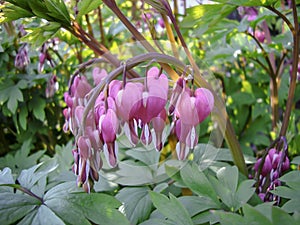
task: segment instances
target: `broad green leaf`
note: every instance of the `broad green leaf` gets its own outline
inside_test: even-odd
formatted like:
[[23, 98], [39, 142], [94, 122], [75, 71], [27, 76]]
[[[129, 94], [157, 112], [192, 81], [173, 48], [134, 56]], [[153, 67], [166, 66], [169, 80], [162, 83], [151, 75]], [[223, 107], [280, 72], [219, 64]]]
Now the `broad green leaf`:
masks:
[[246, 222], [243, 217], [238, 214], [229, 212], [221, 211], [213, 211], [213, 213], [219, 217], [219, 221], [221, 225], [237, 225], [246, 224]]
[[296, 156], [296, 158], [295, 156], [291, 162], [293, 164], [295, 164], [300, 165], [300, 156]]
[[243, 209], [245, 221], [246, 222], [249, 224], [256, 225], [272, 225], [271, 221], [264, 215], [256, 209], [253, 207], [247, 204], [246, 203], [243, 207]]
[[130, 161], [132, 160], [127, 160], [125, 161], [121, 161], [118, 166], [119, 168], [116, 172], [117, 176], [118, 175], [117, 179], [114, 180], [115, 182], [124, 185], [134, 185], [132, 186], [153, 183], [153, 176], [152, 172], [150, 168], [144, 164], [138, 162]]
[[209, 198], [205, 197], [197, 196], [184, 196], [177, 198], [186, 209], [189, 213], [191, 217], [192, 217], [200, 213], [209, 209], [218, 209], [219, 207], [219, 205], [218, 205]]
[[253, 195], [255, 191], [255, 186], [254, 188], [255, 180], [243, 180], [239, 185], [236, 194], [236, 200], [238, 204], [236, 207], [236, 209], [237, 209], [247, 203], [248, 201]]
[[300, 191], [300, 171], [298, 170], [294, 171], [291, 171], [287, 173], [281, 177], [279, 179], [284, 182], [290, 187], [293, 189]]
[[51, 165], [50, 163], [49, 167], [43, 167], [44, 162], [34, 166], [28, 169], [22, 171], [18, 178], [18, 183], [19, 181], [20, 185], [30, 190], [39, 180], [46, 176], [51, 172], [57, 168], [57, 165]]
[[22, 129], [25, 130], [26, 130], [27, 126], [27, 121], [28, 111], [26, 105], [25, 105], [21, 107], [20, 108], [20, 113], [17, 115], [19, 115], [18, 119], [19, 117], [19, 122], [21, 126]]
[[116, 199], [112, 196], [106, 195], [107, 194], [93, 193], [89, 194], [85, 193], [79, 194], [72, 194], [71, 202], [81, 208], [82, 212], [88, 219], [97, 224], [106, 224], [127, 225], [131, 224], [121, 212], [116, 209], [120, 207], [121, 203]]
[[150, 195], [154, 205], [164, 216], [168, 218], [168, 220], [172, 221], [178, 225], [192, 225], [193, 223], [188, 212], [187, 211], [179, 201], [176, 197], [171, 194], [169, 198], [164, 195], [154, 192], [150, 192]]
[[36, 96], [30, 101], [29, 105], [29, 109], [33, 111], [34, 116], [38, 119], [43, 122], [45, 119], [45, 110], [44, 110], [46, 106], [46, 101], [40, 97], [39, 96]]
[[229, 191], [233, 193], [236, 191], [238, 183], [238, 168], [235, 166], [230, 167], [228, 166], [229, 167], [224, 167], [220, 169], [217, 173], [217, 177], [221, 185], [222, 185], [228, 189], [229, 189]]
[[98, 6], [99, 8], [100, 4], [101, 6], [102, 0], [83, 0], [78, 3], [78, 11], [79, 11], [77, 16], [77, 20], [81, 18], [83, 15], [87, 14], [93, 10], [97, 9]]
[[210, 211], [205, 211], [198, 214], [193, 217], [192, 220], [194, 224], [215, 224], [219, 221], [217, 216], [211, 212], [213, 212], [213, 210], [208, 210]]
[[158, 225], [174, 225], [174, 222], [167, 220], [166, 220], [155, 218], [151, 219], [150, 219], [139, 224], [142, 225], [155, 225], [153, 224]]
[[300, 200], [298, 199], [292, 199], [288, 201], [282, 206], [282, 209], [289, 213], [293, 213], [297, 212], [300, 213]]
[[300, 201], [300, 194], [299, 190], [295, 190], [285, 186], [280, 186], [278, 187], [274, 190], [271, 192], [278, 196], [290, 199], [299, 199]]
[[5, 193], [0, 193], [0, 224], [5, 225], [11, 224], [17, 221], [22, 218], [30, 212], [34, 210], [40, 203], [37, 199], [32, 197], [28, 195], [11, 193], [7, 192], [3, 192]]
[[273, 225], [280, 225], [284, 224], [295, 225], [297, 224], [293, 217], [286, 212], [279, 208], [275, 206], [273, 207], [272, 208], [272, 219]]
[[216, 193], [212, 185], [203, 172], [199, 170], [198, 166], [195, 164], [189, 165], [191, 164], [187, 164], [180, 172], [182, 178], [185, 184], [194, 192], [198, 195], [201, 196], [209, 197], [210, 198], [217, 204], [219, 203]]
[[65, 225], [65, 223], [50, 209], [46, 206], [45, 205], [41, 205], [38, 209], [36, 215], [35, 213], [35, 217], [33, 219], [32, 224], [41, 225], [52, 225], [54, 224], [59, 225]]
[[[7, 167], [2, 170], [0, 170], [0, 185], [3, 184], [13, 184], [15, 183], [14, 179], [12, 175], [12, 172], [10, 168]], [[1, 187], [0, 188], [0, 192], [13, 192], [13, 189], [11, 187], [7, 187], [3, 186]]]
[[150, 189], [146, 187], [136, 187], [130, 188], [130, 187], [121, 189], [118, 194], [117, 193], [116, 197], [119, 201], [123, 203], [123, 207], [122, 207], [124, 211], [126, 216], [131, 223], [132, 224], [137, 224], [147, 219], [149, 216], [151, 212], [152, 208], [152, 203], [150, 199], [149, 193]]
[[158, 165], [159, 161], [160, 153], [152, 149], [142, 148], [136, 148], [132, 149], [126, 150], [126, 155], [128, 155], [135, 159], [140, 161], [144, 163], [151, 168], [156, 169]]

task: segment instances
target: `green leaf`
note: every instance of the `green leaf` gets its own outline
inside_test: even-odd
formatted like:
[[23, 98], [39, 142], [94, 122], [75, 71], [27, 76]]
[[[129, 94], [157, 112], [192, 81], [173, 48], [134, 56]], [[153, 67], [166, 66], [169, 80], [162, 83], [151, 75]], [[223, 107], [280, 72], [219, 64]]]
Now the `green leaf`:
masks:
[[40, 46], [48, 40], [55, 36], [61, 27], [61, 24], [55, 22], [51, 22], [41, 26], [40, 26], [36, 28], [31, 28], [31, 29], [28, 34], [22, 37], [21, 40], [24, 42], [28, 42], [32, 44], [32, 46], [40, 47]]
[[219, 207], [219, 205], [218, 205], [209, 198], [200, 196], [184, 196], [177, 198], [186, 209], [189, 213], [191, 217], [192, 217], [200, 213], [209, 209], [218, 209]]
[[164, 195], [154, 192], [150, 192], [150, 195], [154, 205], [161, 213], [171, 221], [178, 225], [192, 225], [193, 223], [188, 212], [187, 211], [175, 196], [173, 196], [170, 192], [170, 197], [168, 198]]
[[258, 225], [272, 225], [271, 221], [264, 215], [256, 209], [253, 207], [247, 204], [246, 203], [243, 207], [243, 211], [245, 215], [244, 217], [247, 222], [247, 224]]
[[149, 193], [150, 189], [146, 187], [138, 187], [130, 188], [124, 187], [126, 188], [121, 189], [117, 195], [116, 196], [116, 197], [119, 201], [123, 203], [124, 207], [123, 208], [124, 211], [126, 216], [131, 223], [132, 224], [137, 224], [147, 219], [149, 216], [151, 212], [152, 208], [152, 203], [150, 199]]
[[[0, 170], [0, 185], [3, 184], [13, 184], [15, 183], [14, 179], [12, 175], [12, 172], [10, 168], [7, 167], [2, 170]], [[13, 192], [13, 189], [10, 187], [1, 186], [0, 188], [0, 192]]]
[[27, 195], [17, 193], [19, 194], [4, 192], [6, 193], [0, 193], [0, 224], [4, 225], [13, 223], [24, 217], [24, 216], [35, 209], [36, 205], [40, 204], [40, 203], [37, 199]]
[[50, 163], [49, 167], [43, 167], [44, 162], [39, 164], [34, 166], [28, 169], [22, 171], [18, 178], [18, 183], [19, 181], [20, 185], [30, 190], [38, 181], [44, 177], [45, 177], [51, 172], [57, 168], [57, 165], [51, 165]]
[[73, 194], [72, 197], [71, 202], [81, 208], [82, 212], [88, 219], [97, 224], [106, 224], [127, 225], [131, 224], [121, 212], [116, 209], [122, 204], [118, 200], [111, 196], [105, 194], [95, 193], [88, 194], [86, 193], [81, 193], [79, 194]]
[[219, 202], [215, 191], [212, 185], [209, 181], [206, 176], [203, 172], [199, 170], [198, 166], [195, 164], [189, 165], [191, 164], [187, 164], [180, 172], [182, 178], [185, 184], [194, 192], [198, 195], [208, 197], [212, 199], [216, 204], [219, 204]]
[[224, 167], [217, 171], [217, 177], [221, 184], [222, 185], [227, 188], [232, 192], [234, 193], [236, 191], [238, 183], [238, 168], [235, 166], [230, 167], [228, 166], [229, 167]]
[[79, 10], [76, 20], [79, 20], [83, 15], [87, 14], [93, 10], [94, 10], [101, 5], [102, 1], [103, 0], [83, 0], [78, 3], [78, 12]]
[[138, 225], [155, 225], [153, 224], [158, 225], [174, 225], [174, 222], [167, 220], [166, 220], [155, 218], [148, 220], [141, 223]]
[[236, 225], [247, 224], [243, 217], [238, 214], [222, 211], [213, 211], [213, 214], [217, 215], [219, 217], [219, 221], [221, 225]]
[[273, 208], [272, 206], [272, 219], [273, 225], [280, 225], [284, 224], [295, 225], [297, 224], [293, 217], [286, 212], [279, 208], [274, 206]]
[[20, 18], [31, 17], [35, 16], [31, 12], [27, 10], [22, 8], [15, 5], [9, 4], [5, 4], [3, 8], [2, 7], [2, 12], [3, 16], [1, 16], [0, 21], [0, 23], [4, 22], [8, 22], [16, 20]]
[[23, 95], [19, 88], [18, 84], [16, 84], [16, 85], [10, 82], [9, 82], [5, 85], [1, 85], [0, 88], [0, 101], [2, 104], [7, 101], [7, 107], [13, 114], [15, 113], [18, 106], [18, 102], [21, 101], [23, 101]]
[[32, 222], [32, 224], [43, 225], [54, 225], [52, 224], [61, 225], [65, 225], [65, 223], [51, 210], [46, 206], [45, 205], [41, 205], [38, 209], [36, 214]]
[[298, 170], [294, 171], [291, 171], [287, 173], [281, 177], [279, 179], [284, 182], [290, 187], [293, 189], [300, 191], [300, 171]]
[[48, 11], [48, 15], [52, 17], [54, 22], [57, 21], [66, 26], [70, 26], [71, 22], [70, 16], [65, 4], [64, 5], [64, 1], [60, 0], [44, 0], [45, 3], [44, 3], [49, 12]]
[[139, 162], [135, 162], [130, 160], [127, 160], [120, 162], [118, 166], [119, 170], [115, 171], [118, 176], [114, 181], [120, 184], [125, 185], [141, 185], [151, 183], [153, 183], [153, 175], [151, 170], [148, 166], [144, 166], [146, 165]]
[[38, 96], [36, 96], [32, 98], [32, 99], [29, 103], [29, 109], [33, 111], [34, 116], [41, 121], [44, 122], [45, 118], [45, 110], [44, 110], [46, 106], [46, 101], [40, 97]]
[[141, 148], [135, 148], [127, 150], [126, 151], [126, 155], [131, 156], [131, 157], [144, 163], [152, 168], [156, 169], [159, 162], [160, 153], [151, 149], [144, 148], [140, 147]]
[[23, 130], [26, 130], [27, 126], [27, 121], [28, 111], [26, 105], [25, 105], [21, 107], [20, 108], [20, 113], [17, 115], [19, 115], [18, 119], [19, 117], [19, 122]]

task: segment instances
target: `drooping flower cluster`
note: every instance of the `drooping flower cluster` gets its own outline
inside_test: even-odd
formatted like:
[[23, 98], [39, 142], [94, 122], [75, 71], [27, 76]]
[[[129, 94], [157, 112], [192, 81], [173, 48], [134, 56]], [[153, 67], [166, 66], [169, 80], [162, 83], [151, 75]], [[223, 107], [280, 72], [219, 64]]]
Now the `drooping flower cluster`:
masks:
[[15, 63], [15, 67], [21, 70], [25, 69], [28, 64], [30, 63], [30, 59], [28, 53], [28, 45], [29, 44], [25, 43], [18, 49], [18, 51], [16, 55], [14, 65]]
[[257, 191], [260, 198], [264, 201], [278, 201], [277, 195], [273, 195], [270, 191], [275, 190], [275, 188], [281, 185], [279, 178], [282, 174], [282, 173], [288, 170], [290, 166], [290, 162], [285, 152], [286, 151], [279, 151], [273, 148], [268, 151], [264, 161], [260, 157], [254, 165], [254, 169], [256, 173], [256, 176], [258, 176], [259, 186]]
[[[78, 184], [82, 185], [86, 191], [90, 191], [90, 184], [89, 179], [94, 180], [98, 180], [98, 171], [102, 165], [100, 153], [102, 150], [108, 163], [112, 167], [117, 166], [118, 147], [116, 139], [120, 135], [125, 134], [133, 147], [140, 142], [145, 145], [153, 144], [157, 151], [160, 151], [163, 147], [166, 134], [166, 127], [169, 117], [172, 119], [171, 126], [178, 139], [178, 143], [176, 147], [177, 154], [179, 159], [185, 159], [190, 149], [194, 148], [198, 141], [197, 126], [211, 113], [214, 103], [214, 98], [210, 91], [204, 88], [199, 88], [195, 90], [190, 89], [185, 78], [181, 76], [175, 84], [171, 94], [170, 101], [168, 101], [169, 91], [169, 81], [166, 75], [162, 73], [157, 67], [152, 67], [147, 72], [146, 77], [142, 83], [134, 81], [124, 81], [114, 80], [109, 83], [99, 95], [96, 100], [92, 109], [85, 110], [93, 89], [84, 76], [76, 76], [71, 83], [69, 90], [65, 95], [65, 100], [68, 107], [64, 110], [64, 114], [66, 121], [64, 128], [65, 131], [70, 130], [76, 138], [76, 147], [73, 153], [75, 161], [73, 169], [78, 178]], [[107, 74], [104, 69], [95, 68], [93, 71], [94, 85], [98, 85]]]

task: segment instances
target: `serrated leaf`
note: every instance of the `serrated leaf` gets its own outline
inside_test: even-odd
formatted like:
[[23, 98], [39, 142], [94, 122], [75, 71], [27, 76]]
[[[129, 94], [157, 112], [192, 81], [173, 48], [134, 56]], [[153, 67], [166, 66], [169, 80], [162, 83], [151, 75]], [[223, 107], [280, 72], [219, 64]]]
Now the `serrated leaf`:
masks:
[[76, 19], [78, 20], [79, 19], [84, 15], [87, 14], [93, 10], [94, 10], [101, 5], [102, 1], [103, 0], [83, 0], [78, 3], [78, 14]]
[[8, 109], [13, 113], [15, 113], [18, 106], [18, 101], [23, 101], [23, 95], [19, 88], [17, 87], [19, 86], [13, 86], [12, 89], [11, 87], [7, 93], [9, 96], [9, 98], [7, 104]]
[[200, 196], [210, 197], [217, 205], [219, 202], [216, 193], [212, 185], [203, 172], [199, 170], [198, 166], [196, 164], [192, 164], [192, 165], [187, 164], [180, 172], [182, 178], [185, 184], [194, 192]]
[[130, 188], [124, 188], [120, 190], [116, 197], [119, 201], [123, 203], [124, 207], [123, 208], [124, 211], [126, 216], [132, 224], [137, 224], [147, 219], [151, 213], [152, 205], [149, 194], [150, 189], [146, 187], [137, 187], [132, 188], [128, 187]]
[[1, 24], [3, 22], [8, 22], [16, 20], [20, 18], [30, 17], [34, 16], [31, 12], [20, 7], [10, 4], [6, 4], [2, 9], [3, 16], [2, 17], [0, 20]]
[[30, 30], [29, 33], [21, 38], [21, 41], [31, 43], [32, 47], [33, 46], [39, 47], [48, 40], [55, 36], [56, 34], [59, 30], [61, 26], [61, 24], [55, 22], [51, 22], [36, 28], [31, 28], [31, 32]]
[[154, 192], [150, 192], [150, 195], [154, 205], [159, 211], [160, 212], [171, 221], [178, 225], [192, 225], [193, 223], [188, 212], [187, 211], [179, 201], [176, 197], [171, 194], [169, 198], [168, 198], [164, 195]]

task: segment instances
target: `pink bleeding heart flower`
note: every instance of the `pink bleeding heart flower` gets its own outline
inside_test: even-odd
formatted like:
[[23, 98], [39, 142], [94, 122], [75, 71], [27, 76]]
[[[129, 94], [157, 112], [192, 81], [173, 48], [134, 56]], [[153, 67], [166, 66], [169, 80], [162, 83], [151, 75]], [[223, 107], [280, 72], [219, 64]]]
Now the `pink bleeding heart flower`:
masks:
[[190, 124], [186, 124], [181, 121], [181, 119], [178, 119], [175, 123], [175, 133], [177, 137], [178, 141], [178, 143], [176, 145], [176, 150], [178, 158], [178, 159], [183, 160], [187, 157], [188, 154], [190, 149], [195, 147], [198, 142], [198, 133], [195, 125]]
[[72, 87], [71, 85], [71, 90], [73, 94], [74, 92], [74, 97], [83, 99], [90, 91], [92, 89], [90, 84], [88, 82], [86, 78], [87, 77], [81, 76], [76, 76], [74, 80]]
[[122, 88], [122, 82], [118, 80], [114, 80], [110, 82], [109, 87], [108, 95], [114, 99], [114, 100], [116, 99], [119, 92]]
[[117, 114], [120, 119], [124, 122], [124, 128], [123, 126], [124, 131], [130, 142], [134, 145], [136, 145], [138, 141], [137, 124], [137, 122], [134, 116], [140, 107], [142, 97], [143, 85], [139, 83], [135, 83], [129, 82], [125, 85], [124, 89], [120, 90], [117, 95], [115, 101], [117, 110]]
[[106, 157], [108, 163], [111, 167], [115, 167], [117, 163], [117, 156], [118, 148], [116, 140], [116, 135], [118, 130], [119, 124], [117, 116], [114, 110], [110, 109], [108, 109], [106, 114], [101, 116], [99, 122], [99, 126], [101, 135], [104, 143], [103, 147], [104, 153]]
[[195, 99], [195, 106], [197, 111], [199, 123], [201, 123], [211, 112], [214, 106], [214, 97], [212, 93], [207, 89], [203, 88], [197, 88], [194, 93]]
[[93, 79], [94, 81], [94, 85], [98, 85], [102, 80], [103, 79], [108, 75], [106, 70], [104, 69], [100, 69], [99, 67], [95, 67], [92, 72]]
[[183, 77], [180, 77], [177, 81], [174, 86], [170, 100], [169, 113], [171, 116], [174, 113], [177, 102], [178, 99], [184, 88], [185, 88], [186, 82]]
[[147, 79], [145, 90], [143, 91], [142, 98], [140, 101], [142, 103], [136, 103], [140, 106], [136, 112], [134, 116], [137, 120], [141, 121], [142, 130], [141, 139], [144, 144], [148, 145], [152, 140], [151, 134], [149, 126], [150, 121], [160, 113], [164, 108], [166, 104], [168, 95], [168, 80], [165, 74], [160, 74], [160, 70], [156, 67], [153, 67], [148, 71], [146, 79]]
[[155, 135], [152, 137], [154, 137], [154, 141], [155, 147], [157, 151], [161, 151], [163, 147], [163, 134], [165, 127], [167, 118], [167, 114], [165, 108], [158, 114], [158, 115], [151, 120], [152, 125], [154, 130]]

